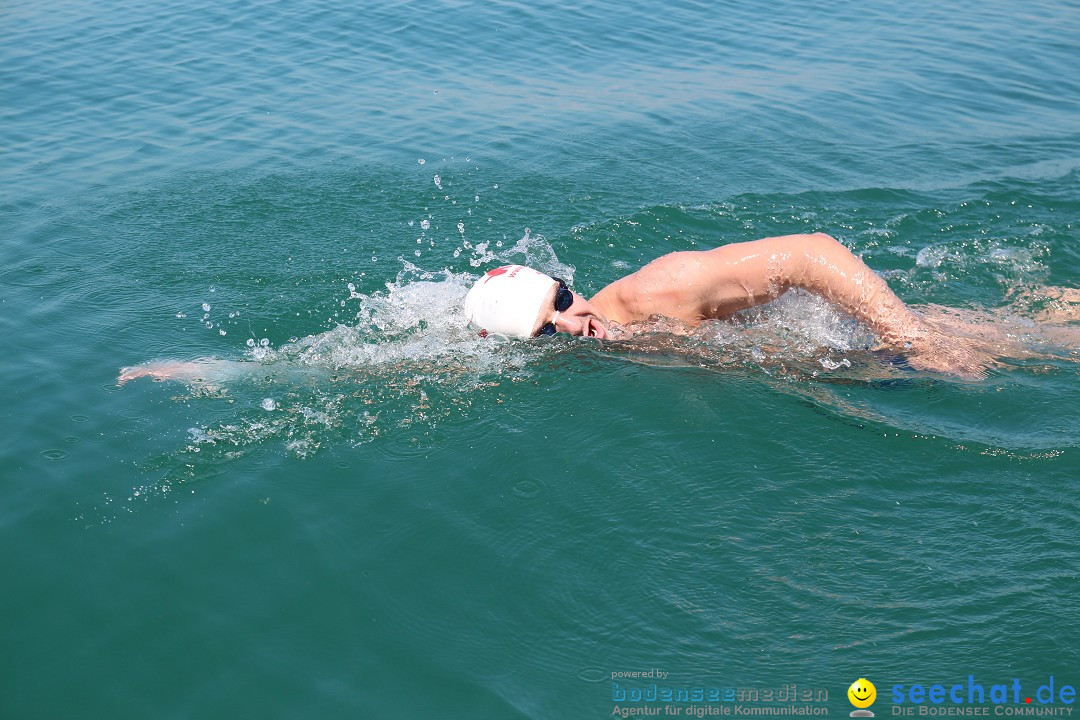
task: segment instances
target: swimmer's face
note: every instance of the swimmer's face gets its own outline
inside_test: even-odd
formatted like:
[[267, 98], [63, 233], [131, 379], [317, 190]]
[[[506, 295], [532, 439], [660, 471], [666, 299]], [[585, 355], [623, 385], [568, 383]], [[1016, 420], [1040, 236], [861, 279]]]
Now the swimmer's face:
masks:
[[549, 322], [555, 326], [556, 332], [574, 335], [604, 339], [608, 336], [603, 317], [597, 308], [580, 295], [572, 292], [573, 302], [564, 312], [557, 312], [552, 305], [545, 305], [545, 309], [541, 311], [540, 325]]

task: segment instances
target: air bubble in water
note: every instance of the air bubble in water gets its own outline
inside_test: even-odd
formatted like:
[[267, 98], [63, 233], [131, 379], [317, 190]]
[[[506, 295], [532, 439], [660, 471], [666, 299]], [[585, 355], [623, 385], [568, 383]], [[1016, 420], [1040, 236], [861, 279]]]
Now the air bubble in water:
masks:
[[835, 370], [841, 367], [851, 368], [851, 362], [846, 358], [842, 358], [839, 362], [826, 358], [820, 358], [819, 363], [827, 370]]
[[417, 162], [418, 162], [419, 165], [424, 165], [426, 162], [427, 161], [423, 158], [419, 158]]
[[224, 336], [227, 334], [225, 330], [221, 329], [219, 329], [219, 335]]
[[204, 302], [201, 307], [204, 312], [209, 312], [211, 309], [211, 305], [208, 303]]
[[216, 287], [217, 286], [211, 285], [208, 289], [210, 293], [212, 293], [216, 292]]
[[372, 255], [371, 260], [373, 263], [378, 262], [378, 260], [377, 256]]
[[423, 220], [422, 220], [420, 224], [422, 229], [426, 230], [430, 228], [430, 224], [429, 220], [425, 219]]
[[262, 347], [268, 347], [269, 345], [269, 340], [266, 338], [262, 338], [259, 342]]
[[267, 411], [272, 411], [276, 409], [276, 402], [271, 398], [266, 398], [262, 400], [261, 405], [262, 408]]
[[442, 190], [443, 189], [440, 176], [436, 174], [434, 177], [434, 183], [436, 187], [440, 190]]
[[465, 228], [464, 223], [462, 222], [458, 222], [457, 225], [458, 232], [464, 234]]
[[255, 345], [255, 341], [253, 338], [249, 338], [246, 342], [247, 347], [254, 347]]
[[177, 312], [175, 317], [178, 318], [183, 319], [181, 318], [186, 318], [186, 314], [182, 312]]

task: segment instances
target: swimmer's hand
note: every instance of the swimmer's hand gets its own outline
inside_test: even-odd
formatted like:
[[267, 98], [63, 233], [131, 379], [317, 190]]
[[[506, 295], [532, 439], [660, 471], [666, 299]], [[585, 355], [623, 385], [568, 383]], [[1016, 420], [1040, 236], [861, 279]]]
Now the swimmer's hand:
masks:
[[223, 371], [235, 363], [224, 360], [210, 358], [196, 361], [164, 361], [145, 363], [139, 365], [121, 368], [117, 381], [118, 386], [123, 386], [126, 382], [147, 376], [157, 382], [168, 380], [177, 380], [197, 384], [201, 384], [214, 380], [222, 379]]
[[918, 370], [944, 373], [970, 380], [980, 380], [985, 378], [988, 370], [994, 363], [994, 357], [977, 343], [963, 337], [953, 336], [933, 331], [929, 331], [907, 342], [904, 347], [900, 348], [907, 358], [909, 365]]

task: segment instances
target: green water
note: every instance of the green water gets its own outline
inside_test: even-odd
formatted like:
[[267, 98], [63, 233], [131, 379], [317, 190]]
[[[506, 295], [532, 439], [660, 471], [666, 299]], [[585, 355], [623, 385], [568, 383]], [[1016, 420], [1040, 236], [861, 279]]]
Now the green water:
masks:
[[[1064, 350], [1006, 364], [977, 383], [915, 373], [864, 350], [866, 334], [813, 297], [788, 297], [748, 327], [722, 326], [661, 352], [563, 337], [532, 343], [482, 341], [462, 323], [459, 304], [470, 281], [499, 262], [524, 261], [561, 274], [587, 295], [662, 253], [786, 233], [826, 230], [862, 256], [905, 301], [995, 310], [1044, 285], [1080, 286], [1080, 85], [1075, 74], [1080, 15], [1075, 3], [667, 4], [640, 2], [573, 7], [411, 2], [361, 6], [228, 0], [212, 4], [10, 2], [0, 7], [0, 326], [4, 339], [0, 447], [0, 718], [133, 717], [587, 718], [612, 716], [614, 672], [664, 670], [670, 687], [827, 689], [829, 716], [847, 716], [846, 687], [862, 676], [877, 684], [877, 717], [892, 715], [892, 685], [968, 683], [1080, 684], [1080, 388], [1076, 358]], [[159, 360], [227, 360], [212, 383], [116, 381], [121, 367]]]

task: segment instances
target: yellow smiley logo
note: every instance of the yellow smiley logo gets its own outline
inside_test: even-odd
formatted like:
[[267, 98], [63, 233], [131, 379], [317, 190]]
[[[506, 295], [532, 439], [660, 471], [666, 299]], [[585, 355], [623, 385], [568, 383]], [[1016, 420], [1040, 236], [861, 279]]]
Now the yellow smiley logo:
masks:
[[876, 698], [876, 688], [872, 683], [864, 678], [860, 678], [851, 685], [848, 690], [848, 697], [850, 702], [857, 708], [863, 709], [868, 707], [873, 704]]

